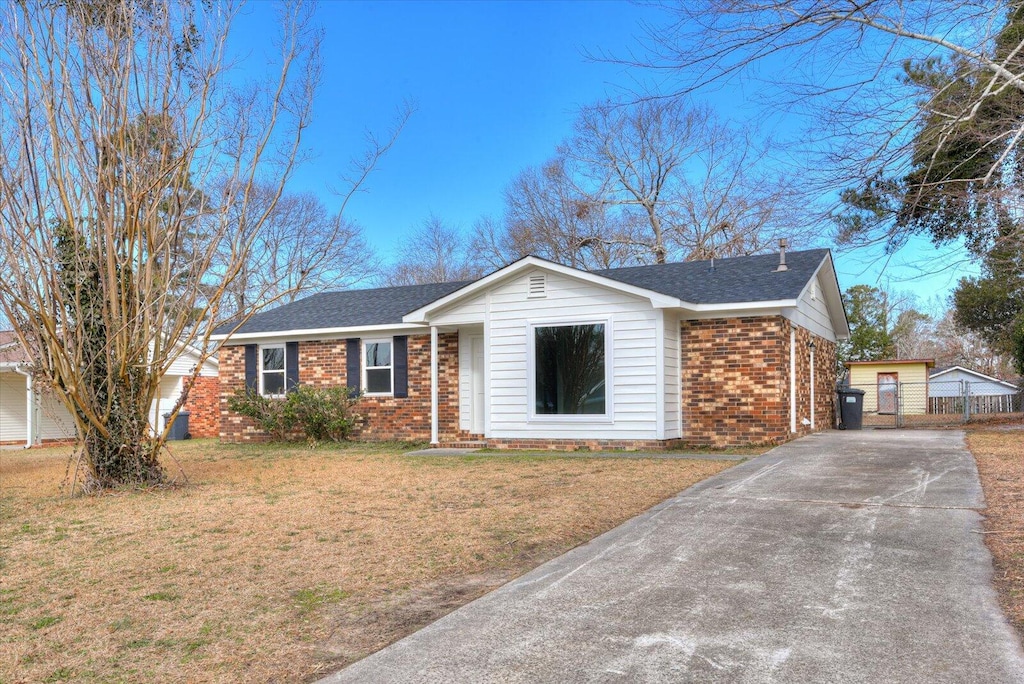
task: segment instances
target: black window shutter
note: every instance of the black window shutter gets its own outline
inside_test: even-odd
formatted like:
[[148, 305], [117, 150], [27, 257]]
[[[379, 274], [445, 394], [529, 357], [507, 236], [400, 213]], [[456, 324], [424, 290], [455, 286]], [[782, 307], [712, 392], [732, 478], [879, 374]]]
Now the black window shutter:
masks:
[[245, 386], [247, 390], [254, 392], [259, 392], [258, 371], [258, 346], [254, 344], [245, 345]]
[[299, 342], [287, 342], [285, 352], [285, 362], [286, 374], [285, 383], [286, 391], [293, 391], [299, 384]]
[[360, 338], [350, 338], [346, 340], [346, 386], [356, 394], [361, 390], [360, 383], [361, 357], [360, 342]]
[[408, 398], [408, 336], [395, 336], [393, 339], [393, 373], [394, 381], [393, 396], [397, 398]]

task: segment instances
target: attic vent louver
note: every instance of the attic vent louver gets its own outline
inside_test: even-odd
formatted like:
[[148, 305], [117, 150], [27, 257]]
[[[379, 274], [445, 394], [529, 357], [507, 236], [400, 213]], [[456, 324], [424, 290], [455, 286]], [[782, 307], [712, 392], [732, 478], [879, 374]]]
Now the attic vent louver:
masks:
[[541, 298], [546, 297], [546, 278], [545, 274], [536, 274], [529, 276], [528, 289], [528, 298]]

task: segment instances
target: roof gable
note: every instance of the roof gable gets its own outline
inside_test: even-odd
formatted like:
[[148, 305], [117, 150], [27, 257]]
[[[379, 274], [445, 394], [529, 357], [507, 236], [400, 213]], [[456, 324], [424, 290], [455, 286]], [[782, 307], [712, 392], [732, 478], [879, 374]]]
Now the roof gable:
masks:
[[473, 297], [482, 291], [515, 278], [527, 272], [539, 269], [624, 293], [647, 300], [656, 308], [679, 306], [679, 301], [676, 297], [609, 278], [600, 273], [584, 271], [533, 256], [527, 256], [474, 282], [470, 283], [446, 296], [408, 313], [402, 320], [407, 323], [425, 323], [430, 315]]

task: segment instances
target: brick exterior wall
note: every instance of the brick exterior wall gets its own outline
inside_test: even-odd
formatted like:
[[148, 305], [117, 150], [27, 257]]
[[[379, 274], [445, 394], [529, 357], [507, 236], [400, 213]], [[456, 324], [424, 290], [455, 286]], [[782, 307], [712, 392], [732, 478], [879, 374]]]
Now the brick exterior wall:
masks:
[[[780, 316], [762, 316], [681, 322], [683, 439], [687, 444], [723, 447], [742, 444], [779, 443], [812, 430], [801, 419], [810, 417], [810, 340], [815, 341], [815, 430], [829, 429], [833, 425], [836, 370], [835, 344], [815, 335]], [[797, 434], [790, 433], [790, 333], [796, 329]]]
[[[408, 398], [363, 396], [355, 409], [364, 419], [352, 436], [357, 439], [380, 440], [428, 441], [430, 437], [431, 404], [430, 399], [430, 335], [417, 335], [408, 337]], [[438, 358], [439, 440], [443, 442], [461, 441], [471, 437], [459, 428], [458, 383], [458, 333], [440, 333], [438, 337]], [[258, 441], [266, 439], [248, 419], [230, 412], [227, 405], [228, 397], [245, 386], [244, 346], [223, 347], [220, 356], [221, 397], [220, 402], [220, 435], [222, 440], [231, 442]], [[346, 380], [347, 344], [342, 340], [299, 342], [299, 383], [316, 386], [345, 386]]]
[[788, 321], [778, 316], [681, 321], [681, 394], [684, 442], [695, 445], [726, 446], [748, 443], [771, 443], [784, 441], [789, 435], [788, 376], [789, 338]]
[[194, 438], [217, 437], [220, 431], [220, 382], [218, 377], [197, 377], [189, 393], [187, 400], [182, 409], [189, 412], [189, 431]]
[[[794, 326], [796, 330], [797, 385], [797, 430], [800, 435], [833, 428], [835, 424], [835, 401], [837, 373], [836, 344], [814, 335], [804, 328]], [[815, 367], [814, 380], [815, 390], [814, 402], [815, 406], [814, 429], [803, 424], [803, 419], [810, 420], [810, 369], [811, 355], [809, 345], [812, 339], [815, 345], [814, 362]]]

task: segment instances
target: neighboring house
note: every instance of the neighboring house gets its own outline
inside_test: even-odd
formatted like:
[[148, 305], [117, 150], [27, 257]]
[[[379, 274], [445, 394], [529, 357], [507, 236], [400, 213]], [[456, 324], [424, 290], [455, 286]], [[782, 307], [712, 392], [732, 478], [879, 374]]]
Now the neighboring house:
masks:
[[933, 370], [929, 377], [930, 410], [934, 413], [962, 412], [965, 407], [962, 399], [970, 397], [970, 413], [1003, 413], [1021, 410], [1021, 389], [1016, 385], [962, 366], [953, 367]]
[[865, 390], [863, 409], [864, 414], [895, 415], [898, 411], [904, 415], [922, 415], [928, 413], [928, 389], [929, 369], [934, 368], [935, 363], [934, 359], [913, 359], [907, 360], [856, 361], [846, 362], [848, 371], [847, 382], [852, 387]]
[[833, 424], [837, 339], [847, 339], [849, 330], [829, 250], [791, 252], [781, 267], [779, 254], [586, 272], [529, 256], [476, 281], [323, 293], [256, 315], [235, 330], [223, 325], [213, 337], [221, 342], [221, 438], [229, 442], [264, 438], [251, 421], [228, 410], [228, 396], [246, 387], [270, 396], [281, 396], [293, 385], [345, 386], [364, 393], [357, 410], [365, 417], [359, 436], [370, 439], [430, 440], [434, 444], [484, 443], [492, 447], [585, 448], [658, 448], [673, 443], [725, 445], [782, 441]]
[[[0, 331], [0, 445], [23, 444], [27, 446], [66, 441], [75, 437], [74, 423], [63, 404], [53, 393], [52, 389], [40, 387], [31, 374], [31, 359], [11, 332]], [[219, 396], [218, 367], [216, 359], [208, 359], [205, 364], [184, 408], [190, 412], [190, 431], [193, 436], [216, 436], [219, 431]], [[163, 414], [169, 412], [180, 396], [185, 378], [191, 374], [199, 360], [197, 351], [186, 350], [173, 364], [162, 380], [159, 396], [150, 409], [150, 424], [162, 429], [164, 424]]]

